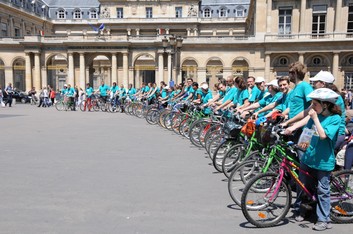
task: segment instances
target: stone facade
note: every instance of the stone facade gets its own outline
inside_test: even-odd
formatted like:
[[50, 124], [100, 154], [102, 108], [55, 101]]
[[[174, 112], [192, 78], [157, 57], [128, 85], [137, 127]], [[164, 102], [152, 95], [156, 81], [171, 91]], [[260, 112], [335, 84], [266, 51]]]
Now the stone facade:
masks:
[[[151, 82], [170, 81], [181, 82], [188, 76], [199, 82], [206, 81], [212, 86], [219, 78], [230, 75], [249, 76], [264, 76], [267, 81], [279, 76], [287, 75], [288, 65], [297, 60], [304, 62], [308, 67], [308, 77], [314, 75], [321, 70], [330, 70], [336, 78], [336, 85], [340, 88], [347, 87], [353, 89], [353, 0], [287, 0], [283, 1], [273, 0], [205, 1], [184, 0], [144, 1], [130, 0], [48, 1], [33, 1], [42, 4], [46, 10], [42, 15], [17, 5], [20, 1], [0, 0], [0, 20], [1, 24], [0, 49], [0, 87], [11, 81], [18, 89], [28, 90], [34, 85], [37, 89], [48, 84], [58, 89], [66, 83], [83, 87], [87, 81], [97, 86], [103, 78], [109, 85], [114, 81], [125, 84], [132, 83], [138, 86], [143, 82]], [[64, 19], [60, 14], [65, 11]]]

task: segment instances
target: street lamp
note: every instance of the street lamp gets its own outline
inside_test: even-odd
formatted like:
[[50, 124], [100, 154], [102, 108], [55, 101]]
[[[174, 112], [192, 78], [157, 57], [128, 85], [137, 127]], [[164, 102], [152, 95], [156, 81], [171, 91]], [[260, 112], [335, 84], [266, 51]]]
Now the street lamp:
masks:
[[[164, 52], [170, 53], [171, 57], [170, 70], [169, 78], [169, 82], [174, 80], [175, 77], [173, 75], [173, 70], [176, 64], [175, 64], [177, 61], [178, 52], [180, 52], [180, 48], [182, 47], [183, 39], [181, 36], [176, 37], [173, 35], [171, 35], [168, 37], [165, 36], [162, 40], [162, 45], [164, 49]], [[167, 51], [168, 46], [170, 49], [170, 51]], [[169, 68], [169, 63], [168, 66]]]

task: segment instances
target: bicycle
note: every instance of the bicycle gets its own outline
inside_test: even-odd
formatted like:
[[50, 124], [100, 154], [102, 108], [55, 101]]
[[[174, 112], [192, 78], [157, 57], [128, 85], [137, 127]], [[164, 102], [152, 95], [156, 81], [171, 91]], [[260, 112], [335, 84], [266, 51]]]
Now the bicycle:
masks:
[[[296, 169], [308, 176], [314, 178], [309, 173], [301, 169], [299, 165], [290, 160], [286, 155], [281, 154], [282, 160], [277, 174], [272, 172], [257, 175], [248, 182], [244, 189], [241, 200], [241, 206], [243, 214], [248, 221], [255, 226], [261, 228], [274, 226], [283, 220], [289, 211], [292, 199], [291, 188], [287, 179], [289, 177], [301, 188], [311, 201], [316, 202], [316, 196], [310, 192], [308, 188], [300, 181]], [[353, 171], [349, 170], [345, 170], [332, 173], [330, 182], [331, 192], [331, 219], [336, 222], [347, 223], [353, 222]]]

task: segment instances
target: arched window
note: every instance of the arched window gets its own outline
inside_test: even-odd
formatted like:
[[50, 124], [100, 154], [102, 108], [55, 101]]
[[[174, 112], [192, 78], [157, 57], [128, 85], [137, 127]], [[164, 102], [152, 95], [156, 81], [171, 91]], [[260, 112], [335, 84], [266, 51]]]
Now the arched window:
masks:
[[244, 17], [244, 7], [240, 6], [239, 5], [236, 9], [236, 15], [235, 13], [236, 17]]
[[281, 57], [279, 60], [279, 64], [282, 66], [284, 66], [288, 65], [288, 59], [285, 57]]
[[316, 65], [317, 66], [322, 64], [322, 61], [320, 57], [314, 57], [312, 60], [313, 65]]
[[222, 7], [219, 12], [219, 17], [222, 18], [227, 17], [227, 9], [224, 7]]
[[75, 9], [73, 14], [73, 18], [76, 19], [81, 19], [82, 17], [82, 13], [80, 9]]
[[89, 13], [89, 18], [92, 19], [97, 19], [98, 17], [97, 18], [97, 13], [96, 9], [91, 9]]
[[211, 18], [211, 10], [209, 8], [205, 8], [207, 9], [204, 9], [204, 16], [203, 14], [204, 18]]
[[353, 65], [353, 56], [350, 56], [348, 59], [348, 63], [349, 65]]
[[59, 9], [57, 12], [57, 19], [65, 19], [66, 17], [66, 13], [64, 9]]

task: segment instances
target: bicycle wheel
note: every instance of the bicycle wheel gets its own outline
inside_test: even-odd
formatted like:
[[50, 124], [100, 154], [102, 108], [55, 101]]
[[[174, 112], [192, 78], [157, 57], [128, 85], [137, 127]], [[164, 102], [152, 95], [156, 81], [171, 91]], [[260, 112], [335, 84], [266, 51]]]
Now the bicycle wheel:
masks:
[[55, 103], [55, 108], [59, 111], [63, 111], [64, 109], [64, 103], [61, 101], [59, 101]]
[[275, 173], [266, 173], [264, 174], [259, 174], [250, 180], [246, 185], [243, 192], [241, 200], [241, 206], [243, 214], [248, 221], [255, 226], [261, 228], [274, 226], [280, 222], [285, 217], [289, 210], [292, 198], [290, 187], [285, 180], [279, 181], [279, 175]]
[[86, 102], [84, 99], [80, 104], [80, 110], [84, 112], [86, 108], [85, 109]]
[[173, 122], [172, 121], [174, 116], [176, 112], [170, 111], [172, 112], [170, 112], [166, 115], [165, 116], [163, 121], [164, 123], [165, 128], [171, 131], [172, 131], [172, 126]]
[[233, 139], [224, 139], [219, 145], [215, 151], [213, 155], [213, 164], [214, 168], [219, 172], [222, 172], [222, 162], [224, 157], [227, 153], [236, 143]]
[[255, 176], [262, 172], [262, 168], [265, 162], [263, 159], [260, 158], [256, 160], [249, 160], [242, 162], [235, 167], [231, 173], [228, 180], [228, 191], [233, 201], [239, 206], [241, 206], [241, 197], [246, 184], [251, 179]]
[[203, 128], [199, 133], [199, 139], [201, 146], [205, 148], [205, 142], [206, 138], [205, 138], [207, 134], [215, 124], [214, 122], [207, 122], [203, 127]]
[[200, 119], [192, 123], [192, 125], [190, 127], [189, 134], [189, 138], [192, 144], [196, 146], [201, 148], [202, 146], [199, 140], [200, 132], [201, 131], [202, 131], [204, 125], [206, 124], [204, 119]]
[[189, 138], [189, 134], [190, 126], [192, 125], [193, 121], [193, 119], [192, 118], [188, 118], [184, 121], [183, 122], [180, 127], [180, 131], [181, 135], [187, 138], [188, 140]]
[[152, 110], [149, 110], [146, 116], [146, 120], [149, 124], [153, 125], [157, 124], [159, 114], [158, 116], [158, 110], [154, 109], [150, 109]]
[[244, 157], [246, 153], [246, 149], [244, 145], [242, 144], [237, 144], [230, 148], [226, 154], [223, 158], [222, 163], [222, 170], [224, 174], [228, 179], [233, 169], [238, 165], [242, 158], [244, 158]]
[[353, 223], [353, 170], [344, 170], [333, 173], [331, 180], [331, 211], [330, 216], [333, 221], [339, 223]]

